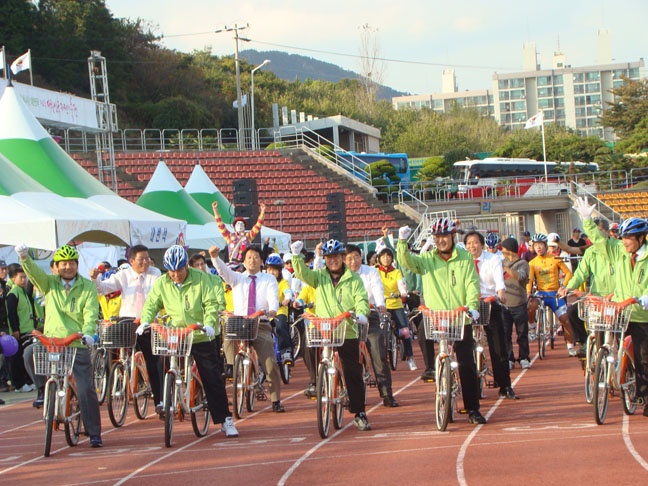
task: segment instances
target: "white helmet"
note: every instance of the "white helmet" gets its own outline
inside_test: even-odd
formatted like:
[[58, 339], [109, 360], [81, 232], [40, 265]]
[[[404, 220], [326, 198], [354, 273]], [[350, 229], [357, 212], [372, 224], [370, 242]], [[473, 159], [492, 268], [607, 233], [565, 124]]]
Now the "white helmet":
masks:
[[285, 252], [283, 256], [283, 261], [284, 263], [291, 262], [292, 260], [292, 253], [288, 252]]

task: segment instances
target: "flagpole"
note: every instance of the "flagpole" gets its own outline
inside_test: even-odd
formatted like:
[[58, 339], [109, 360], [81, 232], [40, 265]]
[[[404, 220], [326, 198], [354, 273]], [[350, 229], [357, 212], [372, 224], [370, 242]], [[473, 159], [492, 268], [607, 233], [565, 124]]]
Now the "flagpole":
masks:
[[542, 115], [541, 129], [542, 137], [543, 159], [544, 163], [545, 183], [548, 183], [548, 174], [547, 165], [546, 150], [545, 139], [544, 122], [544, 118], [542, 110], [540, 111]]
[[[31, 86], [33, 86], [33, 79], [32, 64], [31, 53], [31, 49], [28, 49], [29, 64], [30, 82]], [[543, 146], [544, 144], [544, 137], [543, 139]], [[543, 138], [544, 136], [544, 130], [543, 132]]]
[[7, 71], [8, 71], [8, 67], [6, 61], [6, 54], [5, 47], [3, 44], [2, 49], [2, 63], [4, 74], [3, 72], [5, 80], [9, 79], [8, 78]]

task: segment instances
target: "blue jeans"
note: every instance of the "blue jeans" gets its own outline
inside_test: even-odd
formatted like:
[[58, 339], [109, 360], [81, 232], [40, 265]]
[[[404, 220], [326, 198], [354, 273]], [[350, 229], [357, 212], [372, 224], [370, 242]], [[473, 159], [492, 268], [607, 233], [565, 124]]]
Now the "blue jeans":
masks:
[[[392, 318], [397, 324], [399, 329], [407, 328], [409, 324], [403, 307], [399, 309], [389, 309]], [[408, 339], [403, 339], [404, 347], [404, 354], [403, 359], [409, 358], [413, 356], [412, 340], [410, 336]]]

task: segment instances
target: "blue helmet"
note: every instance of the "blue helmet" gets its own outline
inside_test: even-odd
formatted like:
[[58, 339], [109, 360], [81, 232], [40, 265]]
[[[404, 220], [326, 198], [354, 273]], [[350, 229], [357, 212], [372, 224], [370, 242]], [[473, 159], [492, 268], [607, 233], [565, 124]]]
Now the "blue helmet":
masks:
[[486, 235], [485, 239], [485, 243], [487, 247], [492, 248], [496, 248], [498, 245], [500, 240], [498, 235], [496, 233], [490, 232]]
[[186, 251], [182, 246], [178, 245], [174, 245], [169, 248], [166, 251], [163, 258], [163, 263], [164, 267], [168, 270], [175, 271], [179, 270], [187, 266], [188, 262], [188, 255]]
[[326, 256], [340, 254], [344, 254], [346, 251], [344, 245], [339, 241], [331, 239], [326, 242], [322, 245], [323, 256]]
[[622, 237], [634, 235], [639, 235], [648, 233], [648, 223], [646, 220], [639, 218], [629, 218], [624, 221], [620, 226], [618, 231], [620, 236]]
[[265, 266], [283, 267], [283, 261], [280, 255], [275, 253], [273, 253], [268, 256], [265, 262]]
[[536, 233], [531, 237], [531, 241], [532, 243], [541, 242], [546, 244], [548, 243], [548, 239], [547, 235], [540, 233]]
[[114, 268], [110, 268], [101, 274], [101, 280], [105, 280], [117, 272], [117, 269]]

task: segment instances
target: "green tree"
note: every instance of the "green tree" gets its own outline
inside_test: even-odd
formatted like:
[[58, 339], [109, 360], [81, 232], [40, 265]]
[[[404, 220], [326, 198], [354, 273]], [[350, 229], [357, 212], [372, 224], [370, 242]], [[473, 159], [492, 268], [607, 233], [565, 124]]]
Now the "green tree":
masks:
[[615, 131], [616, 135], [623, 139], [630, 136], [641, 121], [648, 116], [648, 80], [634, 81], [624, 78], [625, 84], [611, 90], [614, 96], [614, 102], [608, 102], [609, 107], [601, 114], [601, 124], [605, 127], [611, 128]]

